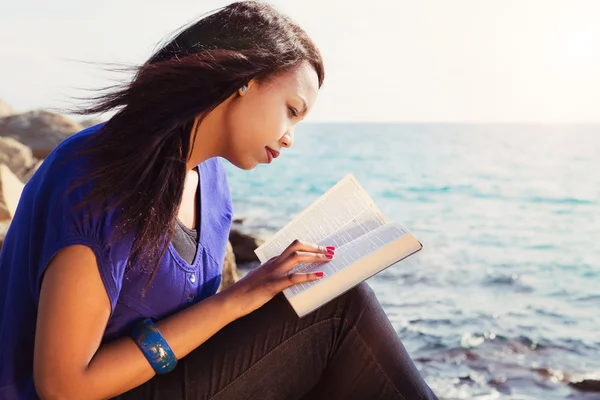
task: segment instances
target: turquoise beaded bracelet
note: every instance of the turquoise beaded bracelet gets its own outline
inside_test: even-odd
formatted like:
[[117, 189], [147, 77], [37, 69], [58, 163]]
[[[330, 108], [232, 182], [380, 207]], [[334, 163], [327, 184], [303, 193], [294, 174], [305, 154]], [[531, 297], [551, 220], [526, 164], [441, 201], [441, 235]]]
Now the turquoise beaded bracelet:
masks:
[[140, 349], [152, 367], [157, 374], [164, 374], [173, 370], [177, 364], [177, 359], [170, 347], [152, 320], [148, 318], [139, 322], [134, 328], [132, 332], [132, 338]]

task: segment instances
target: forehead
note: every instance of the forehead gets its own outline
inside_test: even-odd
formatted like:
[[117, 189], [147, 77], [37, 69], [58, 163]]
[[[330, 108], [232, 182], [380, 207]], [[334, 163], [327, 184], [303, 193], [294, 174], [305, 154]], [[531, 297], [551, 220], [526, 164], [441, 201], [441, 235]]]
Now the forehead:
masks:
[[310, 64], [305, 62], [293, 69], [279, 74], [274, 78], [272, 83], [280, 90], [288, 92], [284, 94], [299, 95], [305, 98], [309, 105], [315, 101], [318, 91], [318, 77], [316, 72]]

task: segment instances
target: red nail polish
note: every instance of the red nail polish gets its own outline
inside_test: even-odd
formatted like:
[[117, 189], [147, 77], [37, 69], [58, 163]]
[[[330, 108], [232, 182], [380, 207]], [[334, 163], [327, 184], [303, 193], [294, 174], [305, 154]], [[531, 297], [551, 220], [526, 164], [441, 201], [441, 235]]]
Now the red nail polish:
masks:
[[329, 251], [335, 251], [335, 246], [328, 246], [325, 248]]
[[324, 276], [324, 272], [317, 272], [315, 273], [317, 277], [322, 277]]
[[325, 257], [329, 258], [327, 259], [331, 259], [333, 258], [333, 254], [331, 253], [327, 253], [326, 255], [325, 253]]

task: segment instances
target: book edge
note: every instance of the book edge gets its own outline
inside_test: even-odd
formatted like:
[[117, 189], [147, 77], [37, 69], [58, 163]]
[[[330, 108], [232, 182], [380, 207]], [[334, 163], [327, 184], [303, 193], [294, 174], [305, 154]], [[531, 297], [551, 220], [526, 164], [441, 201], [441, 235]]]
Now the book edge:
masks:
[[[393, 265], [398, 263], [420, 251], [424, 248], [423, 244], [410, 233], [370, 253], [364, 257], [340, 271], [331, 275], [327, 280], [304, 291], [297, 295], [291, 296], [290, 292], [287, 288], [283, 291], [286, 298], [298, 316], [301, 317], [306, 315], [317, 309], [350, 290], [362, 282], [367, 280]], [[379, 263], [370, 260], [380, 257], [382, 253], [395, 251], [394, 247], [398, 245], [400, 241], [404, 240], [408, 237], [413, 239], [419, 245], [416, 249], [412, 247], [408, 248], [407, 252], [402, 252], [399, 258], [395, 257], [390, 261], [386, 261]], [[344, 273], [348, 275], [358, 275], [359, 279], [352, 279], [350, 285], [344, 285], [341, 291], [333, 287], [337, 276], [337, 281], [344, 278]], [[378, 267], [368, 269], [369, 273], [362, 275], [357, 274], [356, 271], [362, 264], [370, 265], [371, 262]], [[309, 298], [309, 306], [303, 307], [302, 304], [307, 302], [304, 298]], [[315, 296], [318, 296], [319, 300], [315, 301]]]

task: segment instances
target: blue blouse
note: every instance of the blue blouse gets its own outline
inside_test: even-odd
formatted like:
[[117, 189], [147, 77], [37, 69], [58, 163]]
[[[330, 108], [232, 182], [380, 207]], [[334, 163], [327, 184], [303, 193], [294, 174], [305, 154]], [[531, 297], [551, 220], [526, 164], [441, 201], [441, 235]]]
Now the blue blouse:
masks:
[[99, 272], [111, 304], [111, 313], [104, 335], [104, 342], [128, 334], [134, 322], [147, 317], [162, 319], [214, 294], [218, 290], [232, 218], [232, 202], [224, 166], [219, 158], [209, 159], [198, 166], [200, 177], [200, 231], [196, 256], [190, 265], [177, 254], [171, 242], [160, 263], [155, 276], [143, 297], [141, 289], [148, 283], [149, 273], [135, 267], [124, 273], [132, 243], [131, 238], [110, 244], [108, 239], [113, 231], [117, 216], [114, 211], [101, 214], [91, 212], [89, 207], [76, 207], [92, 189], [92, 183], [87, 183], [71, 191], [67, 191], [79, 176], [77, 172], [84, 170], [88, 164], [83, 156], [73, 157], [74, 152], [90, 142], [85, 139], [96, 134], [102, 123], [79, 132], [62, 142], [46, 159], [25, 187], [19, 202], [16, 213], [7, 233], [0, 256], [0, 399], [37, 399], [33, 383], [33, 353], [37, 311], [42, 274], [54, 255], [65, 246], [80, 244], [90, 247], [96, 256]]

